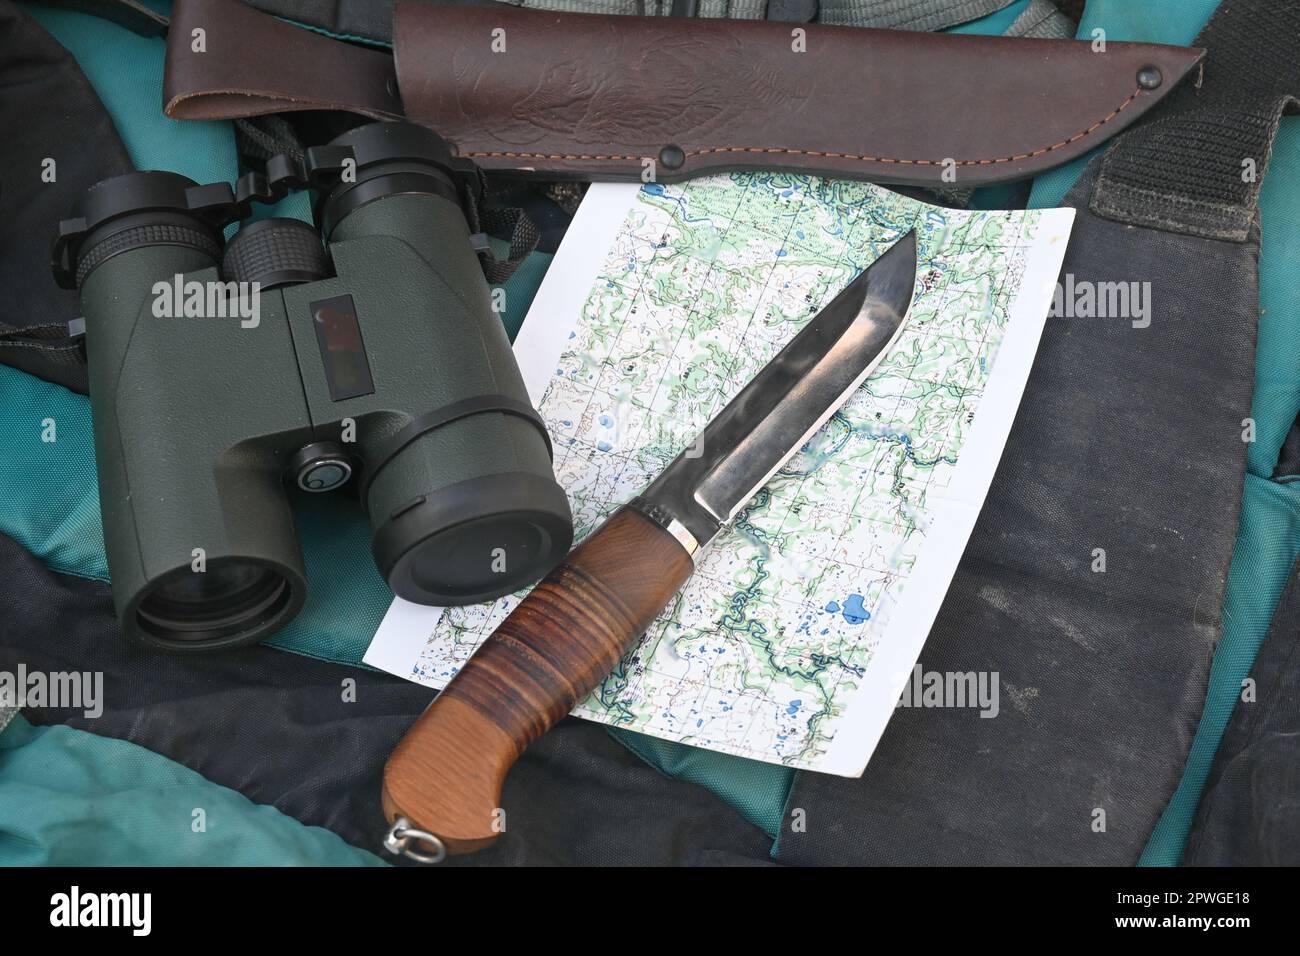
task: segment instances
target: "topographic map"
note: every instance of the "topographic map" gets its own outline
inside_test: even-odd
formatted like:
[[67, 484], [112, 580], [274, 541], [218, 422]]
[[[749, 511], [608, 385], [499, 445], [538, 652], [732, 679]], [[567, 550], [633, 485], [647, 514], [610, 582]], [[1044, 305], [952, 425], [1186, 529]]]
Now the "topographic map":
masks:
[[[764, 761], [849, 775], [861, 773], [921, 649], [988, 487], [1028, 374], [1072, 222], [1071, 211], [967, 212], [934, 207], [873, 185], [772, 173], [736, 173], [673, 186], [592, 186], [514, 345], [531, 393], [554, 438], [556, 477], [571, 497], [578, 540], [648, 484], [755, 373], [829, 300], [908, 229], [918, 230], [916, 294], [903, 335], [864, 386], [752, 501], [700, 562], [695, 575], [617, 670], [574, 713], [638, 732]], [[439, 610], [396, 602], [366, 661], [414, 680], [442, 687], [523, 594], [485, 605]]]

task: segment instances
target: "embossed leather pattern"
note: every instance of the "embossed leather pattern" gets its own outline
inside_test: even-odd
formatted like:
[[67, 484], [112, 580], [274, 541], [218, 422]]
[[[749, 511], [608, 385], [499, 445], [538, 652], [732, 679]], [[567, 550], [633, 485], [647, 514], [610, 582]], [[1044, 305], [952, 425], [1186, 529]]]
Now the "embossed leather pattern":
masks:
[[934, 34], [771, 22], [627, 17], [401, 3], [395, 12], [395, 65], [407, 116], [434, 129], [486, 170], [506, 170], [548, 178], [640, 179], [650, 159], [658, 181], [674, 181], [714, 170], [784, 166], [821, 174], [898, 183], [977, 185], [1025, 178], [1075, 158], [1132, 124], [1189, 73], [1204, 54], [1200, 49], [1113, 42], [1097, 53], [1088, 42]]

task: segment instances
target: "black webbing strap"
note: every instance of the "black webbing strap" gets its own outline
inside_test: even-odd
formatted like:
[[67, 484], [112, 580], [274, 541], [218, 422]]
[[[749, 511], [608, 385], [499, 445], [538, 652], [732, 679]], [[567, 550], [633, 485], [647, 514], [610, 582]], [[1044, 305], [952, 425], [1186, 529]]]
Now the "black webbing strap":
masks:
[[1195, 43], [1208, 51], [1198, 83], [1186, 83], [1170, 94], [1148, 122], [1120, 136], [1107, 155], [1090, 199], [1090, 210], [1105, 218], [1152, 228], [1238, 242], [1246, 241], [1281, 116], [1300, 105], [1300, 4], [1294, 0], [1224, 0]]
[[[505, 282], [537, 247], [541, 238], [541, 231], [524, 209], [503, 204], [502, 200], [505, 195], [499, 183], [494, 183], [479, 170], [476, 183], [463, 182], [461, 206], [467, 219], [473, 244], [485, 276], [490, 284], [496, 285]], [[508, 251], [505, 258], [498, 258], [487, 240], [489, 236], [508, 243]]]
[[537, 247], [541, 237], [540, 230], [522, 208], [512, 207], [475, 207], [478, 235], [495, 237], [509, 243], [509, 249], [505, 259], [497, 257], [485, 242], [476, 247], [482, 269], [489, 283], [498, 284], [505, 282]]
[[535, 427], [545, 442], [548, 456], [553, 459], [553, 446], [544, 422], [536, 410], [529, 404], [502, 394], [485, 394], [451, 403], [414, 418], [383, 444], [380, 451], [367, 459], [362, 475], [359, 491], [361, 501], [365, 502], [370, 487], [378, 475], [398, 453], [420, 437], [449, 423], [475, 415], [487, 413], [500, 413], [524, 419]]
[[306, 162], [306, 149], [292, 125], [280, 114], [267, 114], [260, 116], [246, 117], [233, 119], [239, 156], [264, 162], [274, 156], [282, 154], [291, 155], [298, 163]]

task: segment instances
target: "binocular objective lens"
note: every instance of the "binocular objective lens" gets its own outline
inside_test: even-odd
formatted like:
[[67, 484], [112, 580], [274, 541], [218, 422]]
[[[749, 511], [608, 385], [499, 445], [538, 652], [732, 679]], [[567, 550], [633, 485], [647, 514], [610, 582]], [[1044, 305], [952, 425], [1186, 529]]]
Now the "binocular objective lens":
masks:
[[260, 626], [280, 613], [290, 598], [290, 589], [284, 577], [272, 569], [247, 562], [229, 561], [210, 566], [203, 572], [180, 569], [160, 579], [140, 602], [137, 612], [140, 627], [161, 643], [186, 646], [220, 642]]

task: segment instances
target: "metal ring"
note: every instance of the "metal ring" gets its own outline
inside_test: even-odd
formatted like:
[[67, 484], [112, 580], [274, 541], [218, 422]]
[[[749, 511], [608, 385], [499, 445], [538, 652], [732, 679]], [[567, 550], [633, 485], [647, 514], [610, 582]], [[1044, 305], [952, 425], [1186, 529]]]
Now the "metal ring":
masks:
[[[395, 855], [403, 855], [416, 862], [427, 864], [439, 863], [447, 857], [447, 851], [445, 845], [436, 835], [411, 826], [409, 821], [404, 817], [399, 817], [393, 823], [384, 840], [384, 848]], [[424, 842], [435, 848], [434, 853], [427, 853], [414, 849], [410, 845], [412, 841]]]

